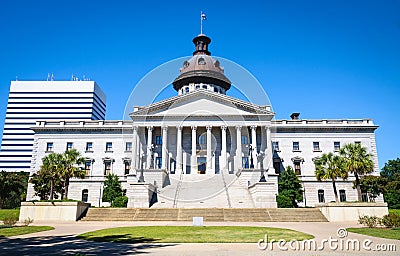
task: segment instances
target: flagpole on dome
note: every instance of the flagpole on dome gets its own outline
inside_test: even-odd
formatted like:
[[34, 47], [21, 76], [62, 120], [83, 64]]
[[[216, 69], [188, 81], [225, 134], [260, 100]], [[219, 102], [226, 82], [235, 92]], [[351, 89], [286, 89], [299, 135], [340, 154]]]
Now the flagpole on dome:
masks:
[[203, 25], [203, 20], [206, 20], [206, 14], [201, 11], [200, 20], [200, 34], [203, 34], [203, 27], [202, 23]]

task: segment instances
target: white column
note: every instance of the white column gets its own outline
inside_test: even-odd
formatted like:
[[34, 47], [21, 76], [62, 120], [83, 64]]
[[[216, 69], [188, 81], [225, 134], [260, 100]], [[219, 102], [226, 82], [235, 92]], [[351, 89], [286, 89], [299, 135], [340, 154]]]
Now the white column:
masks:
[[133, 170], [132, 174], [136, 174], [137, 166], [138, 166], [137, 159], [137, 131], [138, 127], [134, 126], [133, 129], [133, 133], [132, 150], [132, 158], [131, 169]]
[[196, 131], [197, 127], [196, 126], [192, 126], [192, 142], [191, 159], [191, 165], [192, 173], [196, 173], [197, 171], [196, 153]]
[[221, 155], [221, 164], [220, 169], [222, 170], [226, 170], [227, 168], [227, 153], [226, 136], [226, 131], [227, 127], [225, 126], [221, 126], [222, 134], [222, 138]]
[[208, 126], [206, 127], [207, 133], [207, 166], [207, 170], [211, 170], [212, 168], [212, 126]]
[[242, 127], [240, 126], [236, 126], [236, 136], [237, 134], [236, 143], [236, 154], [237, 168], [241, 169], [242, 167], [242, 150], [241, 135], [241, 131]]
[[265, 126], [266, 134], [266, 146], [264, 154], [264, 168], [269, 170], [269, 172], [273, 172], [274, 174], [274, 170], [272, 170], [273, 166], [273, 162], [272, 164], [273, 158], [272, 160], [273, 152], [271, 138], [271, 131], [269, 126]]
[[150, 127], [147, 127], [148, 134], [147, 135], [147, 155], [146, 164], [146, 168], [149, 169], [151, 168], [152, 152], [152, 135], [153, 127], [149, 126]]
[[178, 126], [177, 129], [177, 147], [176, 164], [176, 173], [181, 173], [182, 171], [182, 126]]
[[167, 170], [168, 166], [167, 159], [168, 161], [167, 140], [167, 135], [168, 127], [164, 126], [163, 128], [162, 126], [162, 169], [163, 169]]
[[[251, 151], [253, 162], [254, 168], [256, 168], [258, 167], [257, 158], [257, 149], [256, 132], [257, 126], [251, 126], [251, 139], [252, 153]], [[251, 161], [249, 158], [250, 163], [251, 165]]]

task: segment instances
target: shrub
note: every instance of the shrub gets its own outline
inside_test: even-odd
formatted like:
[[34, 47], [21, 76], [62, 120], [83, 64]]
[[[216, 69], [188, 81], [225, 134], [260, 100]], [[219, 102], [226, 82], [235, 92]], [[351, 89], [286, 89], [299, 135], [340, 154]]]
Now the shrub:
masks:
[[120, 197], [116, 197], [112, 203], [112, 207], [121, 207], [119, 208], [127, 207], [127, 204], [128, 200], [127, 196], [118, 196]]
[[7, 216], [6, 219], [5, 217], [3, 221], [4, 225], [4, 226], [9, 227], [13, 227], [16, 223], [18, 219], [17, 217], [13, 216]]
[[277, 207], [280, 208], [293, 208], [293, 206], [291, 198], [282, 193], [278, 194], [276, 199], [277, 201]]
[[370, 228], [374, 228], [375, 227], [381, 223], [381, 218], [380, 218], [376, 216], [371, 216], [365, 215], [363, 216], [359, 216], [359, 218], [358, 223], [366, 226]]
[[381, 221], [384, 226], [391, 228], [399, 228], [400, 226], [400, 216], [396, 214], [392, 213], [388, 213], [390, 214], [384, 216]]
[[34, 220], [28, 217], [28, 218], [23, 221], [24, 225], [24, 226], [28, 226], [32, 223], [33, 223]]

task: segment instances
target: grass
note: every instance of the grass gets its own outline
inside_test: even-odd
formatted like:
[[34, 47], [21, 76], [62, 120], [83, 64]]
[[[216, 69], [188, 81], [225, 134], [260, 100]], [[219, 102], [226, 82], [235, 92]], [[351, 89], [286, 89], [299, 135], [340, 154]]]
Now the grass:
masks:
[[5, 218], [9, 216], [13, 216], [17, 218], [18, 220], [20, 210], [19, 208], [17, 209], [0, 209], [0, 218], [1, 222]]
[[26, 234], [33, 233], [50, 230], [51, 230], [55, 228], [48, 226], [24, 226], [22, 227], [0, 228], [0, 237], [4, 237], [21, 235]]
[[346, 230], [350, 232], [366, 235], [376, 237], [392, 239], [400, 240], [400, 229], [398, 228], [392, 228], [394, 229], [386, 228], [347, 228]]
[[277, 240], [284, 239], [288, 241], [292, 239], [302, 240], [314, 238], [309, 234], [287, 229], [260, 227], [219, 226], [200, 227], [186, 226], [138, 226], [136, 227], [124, 227], [99, 230], [82, 234], [78, 236], [78, 238], [91, 241], [106, 242], [133, 243], [255, 243], [260, 239], [264, 239], [265, 235], [268, 234], [268, 240], [273, 239]]

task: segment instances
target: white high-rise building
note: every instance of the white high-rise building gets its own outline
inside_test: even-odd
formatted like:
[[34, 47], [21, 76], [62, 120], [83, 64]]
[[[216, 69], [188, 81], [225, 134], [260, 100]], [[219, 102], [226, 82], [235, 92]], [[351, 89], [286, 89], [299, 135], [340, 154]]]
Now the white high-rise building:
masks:
[[0, 155], [0, 171], [29, 171], [31, 165], [32, 153], [32, 149], [34, 142], [34, 132], [30, 129], [38, 120], [104, 120], [106, 111], [106, 96], [99, 86], [93, 81], [11, 81], [10, 90], [5, 120]]

